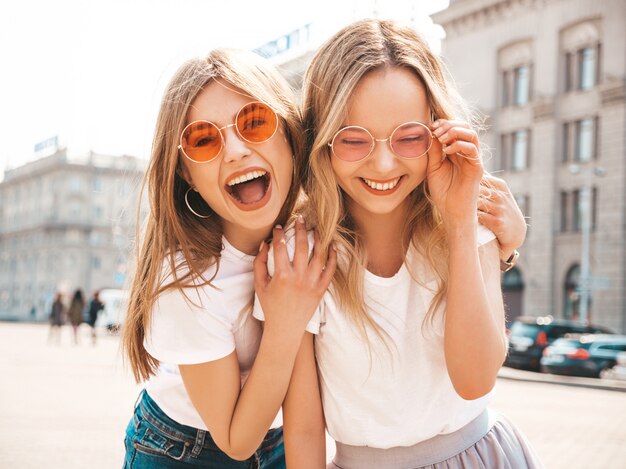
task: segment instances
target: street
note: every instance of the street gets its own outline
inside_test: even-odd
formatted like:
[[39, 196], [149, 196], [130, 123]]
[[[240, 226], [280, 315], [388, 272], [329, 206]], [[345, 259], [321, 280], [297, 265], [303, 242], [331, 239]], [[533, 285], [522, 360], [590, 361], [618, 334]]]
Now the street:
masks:
[[[82, 468], [99, 469], [122, 468], [124, 431], [140, 387], [134, 384], [129, 371], [124, 368], [119, 351], [119, 339], [100, 331], [99, 342], [95, 347], [90, 342], [86, 325], [81, 331], [82, 344], [72, 346], [69, 327], [64, 328], [60, 345], [47, 343], [48, 326], [16, 323], [0, 323], [0, 371], [4, 377], [0, 392], [0, 469], [65, 469]], [[524, 432], [548, 469], [581, 468], [623, 469], [626, 465], [626, 393], [553, 384], [498, 379], [497, 394], [492, 408], [503, 413]], [[328, 457], [333, 456], [331, 443]]]

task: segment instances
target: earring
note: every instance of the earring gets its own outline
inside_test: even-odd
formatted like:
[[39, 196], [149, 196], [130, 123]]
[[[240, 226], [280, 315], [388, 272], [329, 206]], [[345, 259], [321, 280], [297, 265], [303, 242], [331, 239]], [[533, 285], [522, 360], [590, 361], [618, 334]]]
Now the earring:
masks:
[[191, 206], [188, 200], [188, 195], [192, 188], [190, 187], [186, 192], [184, 197], [186, 205], [191, 212], [198, 217], [205, 219], [206, 218], [210, 218], [210, 215], [205, 215], [207, 216], [201, 215], [194, 210]]

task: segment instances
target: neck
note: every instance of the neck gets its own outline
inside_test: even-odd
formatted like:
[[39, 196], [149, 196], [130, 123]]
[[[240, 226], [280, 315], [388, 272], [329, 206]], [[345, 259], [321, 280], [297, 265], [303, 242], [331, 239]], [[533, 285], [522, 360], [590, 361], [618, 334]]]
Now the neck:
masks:
[[361, 237], [368, 260], [367, 269], [376, 275], [384, 277], [390, 277], [396, 274], [404, 261], [405, 255], [402, 239], [404, 226], [408, 211], [406, 204], [399, 205], [393, 212], [382, 214], [376, 214], [366, 211], [350, 202], [349, 209]]
[[224, 235], [228, 242], [234, 246], [238, 250], [246, 254], [253, 255], [258, 254], [259, 248], [262, 241], [268, 238], [271, 231], [271, 227], [250, 230], [237, 226], [224, 225]]

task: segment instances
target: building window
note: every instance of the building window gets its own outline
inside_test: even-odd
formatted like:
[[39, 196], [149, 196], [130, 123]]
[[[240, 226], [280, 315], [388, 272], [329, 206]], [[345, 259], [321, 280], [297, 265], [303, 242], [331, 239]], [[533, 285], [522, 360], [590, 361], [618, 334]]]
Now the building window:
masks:
[[530, 74], [529, 66], [525, 65], [515, 69], [513, 73], [514, 79], [514, 99], [513, 104], [519, 106], [527, 104], [529, 100]]
[[502, 80], [502, 107], [512, 106], [522, 106], [528, 104], [530, 99], [531, 69], [531, 65], [525, 64], [501, 72]]
[[599, 125], [599, 117], [588, 117], [579, 120], [563, 124], [563, 152], [561, 160], [563, 162], [573, 161], [580, 162], [588, 162], [598, 157], [599, 153], [598, 139]]
[[528, 148], [529, 132], [525, 130], [513, 132], [512, 145], [512, 150], [511, 169], [516, 170], [521, 170], [528, 167]]
[[586, 162], [591, 160], [593, 156], [594, 142], [594, 120], [590, 118], [587, 118], [576, 122], [575, 131], [576, 138], [575, 145], [575, 160], [578, 161]]
[[[559, 227], [561, 232], [574, 231], [581, 231], [583, 223], [583, 210], [582, 189], [577, 189], [570, 192], [565, 191], [561, 191], [560, 196], [560, 220]], [[598, 192], [597, 187], [592, 187], [590, 194], [589, 206], [590, 214], [590, 230], [595, 230], [597, 222]]]
[[596, 63], [597, 62], [596, 55], [596, 48], [587, 47], [578, 51], [578, 59], [579, 69], [578, 73], [579, 79], [579, 89], [586, 90], [593, 88], [596, 83], [596, 70], [597, 72]]
[[578, 288], [580, 280], [580, 266], [576, 264], [571, 266], [566, 275], [564, 285], [564, 317], [570, 319], [577, 319], [579, 316], [578, 311], [579, 313], [580, 301]]
[[600, 72], [599, 59], [601, 48], [600, 44], [595, 45], [591, 45], [580, 48], [576, 50], [566, 52], [565, 57], [565, 92], [576, 90], [590, 90], [594, 88], [599, 81]]
[[582, 227], [582, 213], [581, 194], [581, 190], [574, 190], [572, 193], [572, 202], [573, 206], [572, 221], [573, 219], [572, 228], [575, 231], [580, 231]]
[[95, 177], [93, 180], [93, 191], [99, 193], [100, 191], [101, 193], [103, 188], [102, 185], [102, 181], [99, 177]]
[[501, 169], [519, 171], [529, 167], [530, 130], [524, 129], [507, 134], [503, 134], [500, 139], [501, 143], [501, 153], [500, 157]]

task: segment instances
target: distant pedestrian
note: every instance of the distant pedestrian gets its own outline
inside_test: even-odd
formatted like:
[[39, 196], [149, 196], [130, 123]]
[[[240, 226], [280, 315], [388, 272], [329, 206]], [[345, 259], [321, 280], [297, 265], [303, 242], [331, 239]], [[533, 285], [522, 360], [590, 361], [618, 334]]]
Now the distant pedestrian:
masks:
[[99, 312], [104, 309], [105, 304], [100, 300], [98, 291], [95, 291], [89, 305], [88, 312], [88, 323], [91, 328], [92, 340], [93, 345], [97, 344], [96, 343], [96, 331], [95, 324], [97, 320]]
[[50, 328], [49, 332], [48, 341], [49, 342], [54, 339], [58, 343], [60, 343], [60, 337], [61, 327], [65, 322], [65, 307], [62, 300], [62, 294], [59, 292], [57, 292], [53, 303], [51, 309], [49, 317], [50, 321]]
[[81, 289], [77, 289], [75, 292], [70, 305], [68, 313], [69, 318], [73, 331], [74, 343], [77, 344], [79, 343], [78, 336], [78, 329], [80, 325], [83, 321], [83, 313], [85, 306], [85, 300]]

